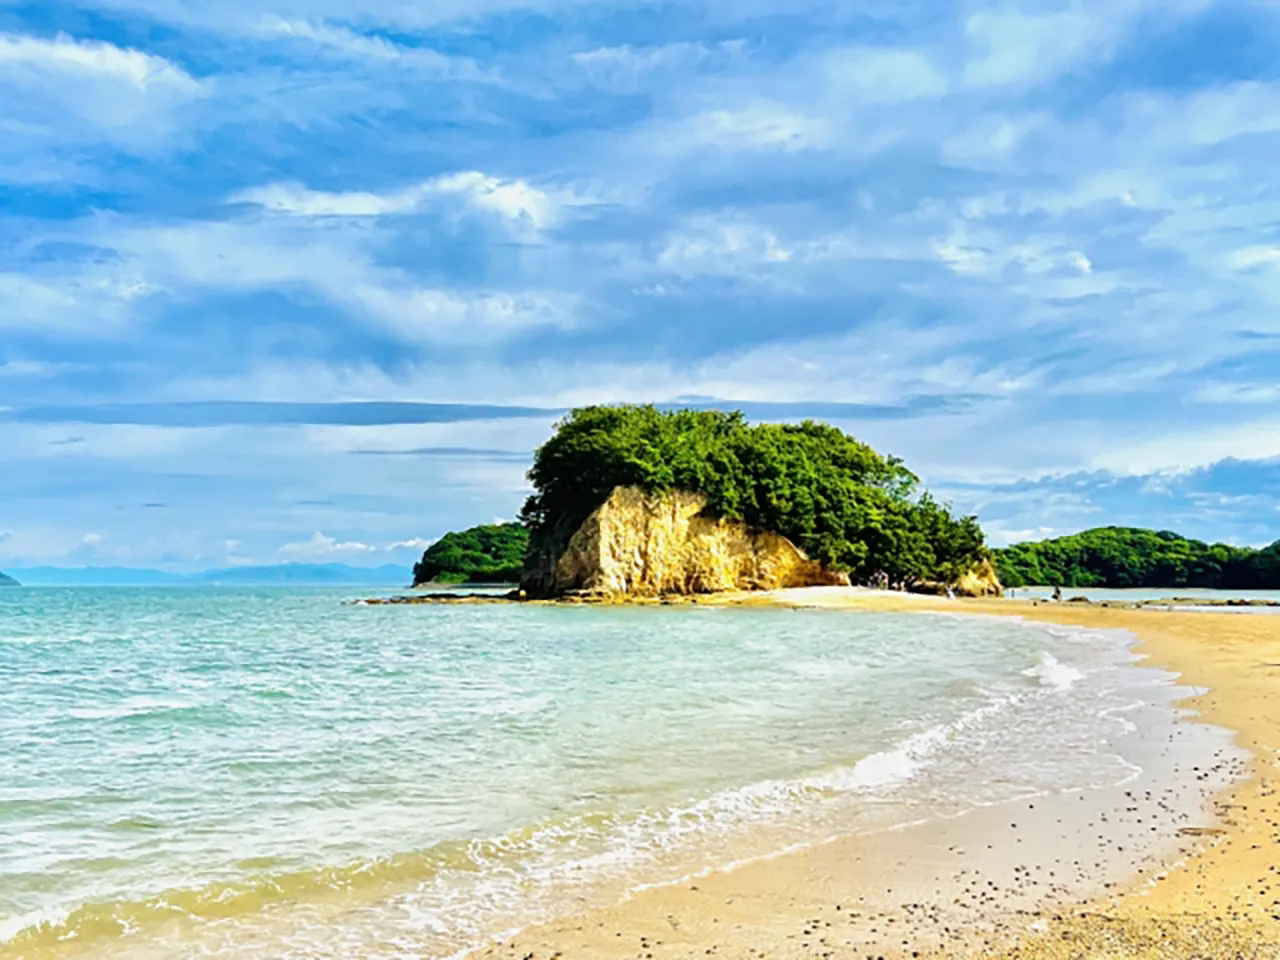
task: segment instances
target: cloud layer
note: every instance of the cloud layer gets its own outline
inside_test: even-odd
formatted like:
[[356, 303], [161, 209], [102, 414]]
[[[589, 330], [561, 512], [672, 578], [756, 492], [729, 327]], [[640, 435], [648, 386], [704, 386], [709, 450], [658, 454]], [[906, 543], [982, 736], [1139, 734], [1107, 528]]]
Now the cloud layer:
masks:
[[416, 3], [58, 0], [0, 12], [0, 489], [0, 563], [97, 561], [185, 567], [325, 554], [375, 564], [461, 525], [514, 515], [524, 495], [523, 458], [567, 407], [595, 401], [730, 402], [763, 420], [821, 416], [902, 457], [961, 506], [979, 510], [995, 539], [1132, 521], [1255, 544], [1280, 537], [1274, 465], [1280, 449], [1280, 213], [1273, 165], [1280, 148], [1280, 8], [1257, 0], [1126, 0], [1091, 6], [1049, 0], [873, 3], [854, 16], [821, 3], [663, 4], [506, 0]]

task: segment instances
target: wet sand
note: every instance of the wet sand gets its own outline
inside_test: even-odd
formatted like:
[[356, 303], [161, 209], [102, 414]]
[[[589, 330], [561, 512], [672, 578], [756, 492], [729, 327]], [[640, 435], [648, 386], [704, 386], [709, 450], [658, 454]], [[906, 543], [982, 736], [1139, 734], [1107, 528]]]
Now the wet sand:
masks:
[[532, 958], [637, 958], [643, 960], [702, 957], [851, 958], [966, 956], [1017, 958], [1280, 958], [1280, 796], [1275, 792], [1280, 741], [1280, 621], [1273, 617], [1122, 609], [1015, 601], [954, 601], [828, 588], [717, 598], [716, 603], [799, 605], [848, 610], [923, 611], [1023, 617], [1066, 625], [1131, 631], [1151, 664], [1182, 674], [1183, 682], [1209, 691], [1185, 703], [1206, 721], [1234, 730], [1249, 759], [1225, 750], [1206, 768], [1155, 771], [1179, 763], [1176, 743], [1152, 754], [1147, 775], [1120, 787], [1035, 798], [877, 835], [844, 837], [672, 885], [642, 891], [614, 907], [569, 916], [478, 951], [481, 956]]

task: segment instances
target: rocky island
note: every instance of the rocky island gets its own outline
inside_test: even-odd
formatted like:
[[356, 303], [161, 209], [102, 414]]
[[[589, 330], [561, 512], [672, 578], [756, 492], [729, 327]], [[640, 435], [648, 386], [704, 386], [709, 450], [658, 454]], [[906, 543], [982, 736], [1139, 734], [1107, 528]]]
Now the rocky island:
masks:
[[574, 410], [535, 454], [529, 478], [535, 489], [520, 517], [530, 536], [520, 587], [527, 598], [583, 597], [621, 599], [862, 582], [991, 596], [1001, 592], [975, 517], [958, 517], [920, 488], [919, 479], [897, 459], [884, 456], [832, 426], [809, 421], [796, 425], [750, 424], [740, 412], [663, 410], [650, 406], [596, 406]]
[[0, 573], [0, 587], [9, 586], [17, 586], [21, 585], [17, 581], [1, 572]]
[[[830, 425], [809, 421], [794, 425], [749, 424], [742, 414], [624, 405], [575, 409], [536, 453], [528, 476], [534, 487], [517, 523], [486, 526], [447, 535], [428, 549], [415, 569], [415, 584], [520, 582], [510, 599], [624, 601], [812, 586], [863, 584], [966, 596], [999, 596], [1003, 592], [975, 516], [958, 517], [921, 488], [919, 478], [894, 457], [886, 457]], [[436, 593], [370, 603], [491, 601], [494, 597]]]

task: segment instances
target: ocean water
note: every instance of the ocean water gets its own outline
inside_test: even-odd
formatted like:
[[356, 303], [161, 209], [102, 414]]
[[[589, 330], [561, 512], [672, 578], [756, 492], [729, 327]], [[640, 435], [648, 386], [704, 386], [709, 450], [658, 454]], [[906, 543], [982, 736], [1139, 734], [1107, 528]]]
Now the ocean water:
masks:
[[0, 590], [0, 957], [419, 957], [455, 955], [504, 930], [733, 861], [844, 833], [871, 831], [1043, 793], [1114, 786], [1137, 773], [1133, 737], [1164, 738], [1178, 715], [1172, 676], [1137, 665], [1126, 635], [1033, 625], [1007, 619], [755, 609], [353, 605], [349, 591], [283, 589], [47, 589]]

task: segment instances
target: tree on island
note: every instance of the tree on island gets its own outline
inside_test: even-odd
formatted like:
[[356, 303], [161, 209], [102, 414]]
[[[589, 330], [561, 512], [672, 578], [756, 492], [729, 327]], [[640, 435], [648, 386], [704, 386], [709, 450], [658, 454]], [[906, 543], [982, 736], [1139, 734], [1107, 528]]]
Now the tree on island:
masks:
[[992, 552], [1002, 581], [1006, 586], [1040, 585], [1074, 587], [1142, 588], [1280, 589], [1280, 541], [1262, 550], [1190, 540], [1172, 532], [1120, 527], [1105, 527], [1051, 540], [1023, 543]]
[[652, 406], [590, 406], [573, 411], [536, 453], [528, 476], [536, 491], [527, 501], [520, 517], [530, 531], [535, 550], [557, 554], [581, 524], [618, 487], [636, 486], [652, 494], [681, 489], [707, 495], [707, 514], [745, 522], [751, 529], [778, 532], [833, 570], [849, 573], [853, 581], [868, 582], [881, 573], [893, 582], [954, 581], [987, 557], [982, 532], [974, 516], [957, 517], [920, 488], [919, 479], [896, 458], [886, 457], [834, 427], [809, 420], [797, 425], [749, 424], [741, 412], [660, 410]]
[[414, 585], [431, 582], [450, 583], [514, 583], [519, 581], [529, 538], [528, 530], [520, 522], [478, 526], [462, 532], [451, 532], [429, 547], [414, 568]]

